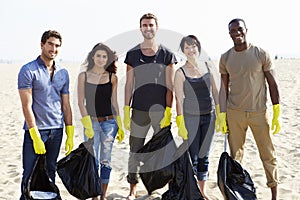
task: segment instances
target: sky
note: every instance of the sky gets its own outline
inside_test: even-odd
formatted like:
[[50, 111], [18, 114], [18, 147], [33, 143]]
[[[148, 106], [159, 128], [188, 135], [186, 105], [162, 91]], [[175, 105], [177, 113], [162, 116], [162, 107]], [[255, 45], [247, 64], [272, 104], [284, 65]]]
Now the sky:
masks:
[[232, 41], [229, 36], [227, 26], [229, 21], [234, 18], [244, 18], [248, 29], [247, 39], [248, 41], [265, 49], [273, 56], [277, 55], [286, 58], [300, 58], [300, 27], [299, 23], [300, 13], [296, 0], [253, 0], [249, 1], [219, 0], [106, 0], [53, 0], [49, 1], [41, 0], [0, 0], [0, 61], [30, 61], [36, 58], [40, 53], [40, 39], [44, 31], [51, 29], [57, 30], [63, 37], [61, 50], [57, 58], [64, 61], [83, 62], [89, 52], [96, 43], [101, 42], [106, 43], [122, 57], [131, 48], [143, 40], [139, 31], [139, 20], [142, 15], [149, 12], [154, 14], [158, 17], [159, 29], [158, 33], [160, 42], [174, 51], [179, 51], [179, 44], [182, 37], [191, 34], [196, 35], [199, 39], [203, 48], [212, 59], [219, 59], [220, 55], [232, 47]]

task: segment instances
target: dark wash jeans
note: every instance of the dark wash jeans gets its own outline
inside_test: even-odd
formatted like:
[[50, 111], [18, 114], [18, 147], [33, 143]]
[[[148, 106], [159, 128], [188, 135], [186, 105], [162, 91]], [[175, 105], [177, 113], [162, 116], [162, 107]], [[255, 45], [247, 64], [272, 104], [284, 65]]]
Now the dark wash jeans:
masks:
[[198, 180], [207, 180], [208, 178], [209, 155], [210, 150], [214, 135], [215, 121], [216, 117], [214, 112], [202, 115], [191, 115], [185, 114], [185, 124], [188, 131], [189, 150], [194, 169]]
[[[39, 130], [41, 137], [45, 144], [46, 152], [46, 157], [48, 172], [51, 179], [55, 182], [55, 178], [56, 164], [59, 153], [63, 135], [63, 128], [60, 128], [56, 129]], [[23, 189], [28, 178], [29, 178], [33, 168], [38, 155], [34, 153], [33, 142], [30, 136], [29, 131], [25, 131], [23, 143], [23, 150], [22, 154], [23, 160], [23, 173], [21, 185], [21, 195], [20, 200], [24, 200], [25, 198], [23, 193]]]

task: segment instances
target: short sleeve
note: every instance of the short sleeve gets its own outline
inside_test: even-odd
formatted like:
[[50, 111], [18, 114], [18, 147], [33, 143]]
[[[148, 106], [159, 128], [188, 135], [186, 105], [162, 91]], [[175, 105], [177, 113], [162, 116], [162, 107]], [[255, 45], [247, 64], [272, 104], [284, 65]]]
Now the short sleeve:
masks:
[[227, 70], [226, 69], [224, 55], [222, 55], [219, 62], [219, 72], [222, 74], [228, 74]]
[[23, 66], [20, 71], [18, 75], [18, 89], [27, 89], [32, 88], [33, 76], [32, 72], [31, 72], [27, 66]]
[[127, 52], [126, 55], [124, 62], [125, 64], [133, 66], [132, 65], [132, 64], [129, 59], [130, 58], [129, 53], [131, 52]]
[[126, 54], [126, 56], [124, 62], [124, 63], [133, 67], [137, 66], [137, 64], [138, 66], [140, 61], [138, 60], [140, 59], [139, 54], [139, 45], [138, 45], [128, 51]]
[[65, 68], [64, 70], [64, 72], [65, 80], [66, 80], [64, 85], [61, 91], [62, 94], [69, 94], [70, 93], [69, 90], [69, 85], [70, 81], [68, 72]]
[[175, 54], [169, 51], [168, 50], [167, 58], [167, 62], [168, 64], [166, 65], [173, 64], [177, 64], [177, 60]]
[[274, 64], [268, 52], [264, 51], [263, 50], [264, 56], [263, 62], [262, 66], [263, 64], [262, 68], [263, 66], [263, 71], [270, 71], [274, 69]]

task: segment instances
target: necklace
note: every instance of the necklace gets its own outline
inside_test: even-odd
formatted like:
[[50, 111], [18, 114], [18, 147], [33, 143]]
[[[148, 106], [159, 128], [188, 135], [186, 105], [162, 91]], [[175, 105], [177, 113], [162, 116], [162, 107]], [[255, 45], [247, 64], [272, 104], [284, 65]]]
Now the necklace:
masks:
[[103, 73], [96, 73], [91, 71], [92, 76], [93, 75], [99, 76]]
[[99, 73], [92, 71], [94, 70], [89, 71], [91, 72], [91, 74], [99, 76], [104, 74], [105, 72], [106, 71], [102, 72], [97, 72]]

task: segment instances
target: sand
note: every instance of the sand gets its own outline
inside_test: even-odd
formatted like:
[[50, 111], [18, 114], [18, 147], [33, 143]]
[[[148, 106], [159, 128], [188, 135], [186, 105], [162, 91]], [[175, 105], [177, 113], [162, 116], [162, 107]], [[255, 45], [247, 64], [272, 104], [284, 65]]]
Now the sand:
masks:
[[[273, 137], [278, 156], [279, 176], [280, 183], [278, 187], [279, 199], [290, 200], [295, 200], [300, 199], [300, 173], [299, 169], [300, 161], [300, 146], [297, 140], [297, 135], [300, 131], [300, 108], [299, 104], [300, 94], [300, 82], [298, 78], [300, 71], [300, 60], [295, 59], [275, 60], [280, 91], [282, 110], [282, 128], [279, 134]], [[1, 109], [0, 118], [1, 131], [0, 146], [0, 164], [1, 168], [0, 177], [0, 200], [15, 200], [19, 198], [20, 194], [20, 185], [22, 174], [22, 157], [21, 159], [23, 136], [23, 116], [17, 88], [17, 74], [23, 63], [16, 64], [0, 64], [0, 74], [2, 74], [0, 88]], [[125, 199], [129, 191], [129, 186], [126, 180], [128, 152], [129, 152], [128, 137], [129, 133], [126, 132], [125, 140], [121, 143], [115, 142], [112, 157], [113, 170], [111, 176], [108, 192], [107, 199]], [[250, 130], [245, 145], [245, 154], [243, 162], [243, 167], [250, 173], [255, 185], [258, 199], [270, 199], [270, 190], [266, 185], [266, 180], [262, 165]], [[208, 195], [214, 200], [223, 199], [222, 195], [217, 185], [217, 170], [219, 158], [224, 149], [224, 135], [216, 132], [210, 156], [210, 164], [209, 168], [210, 176], [207, 185]], [[79, 64], [69, 63], [64, 63], [64, 65], [69, 71], [71, 79], [70, 92], [71, 90], [71, 104], [73, 109], [75, 129], [74, 150], [83, 140], [82, 131], [82, 127], [79, 120], [80, 118], [76, 101], [76, 87], [77, 75], [79, 71]], [[121, 65], [118, 72], [119, 81], [118, 94], [119, 104], [121, 112], [124, 104], [123, 100], [125, 77], [125, 67]], [[152, 196], [149, 197], [141, 181], [138, 185], [138, 191], [139, 199], [160, 199], [160, 195], [168, 188], [166, 187], [154, 192]], [[60, 190], [62, 198], [66, 200], [76, 199], [69, 194], [57, 175], [56, 183]], [[65, 136], [64, 136], [59, 159], [64, 157], [64, 148]], [[272, 119], [272, 107], [268, 99], [268, 112]], [[174, 133], [177, 127], [173, 127], [173, 133], [176, 139], [181, 140]], [[175, 122], [175, 108], [173, 108], [173, 116], [172, 121]]]

